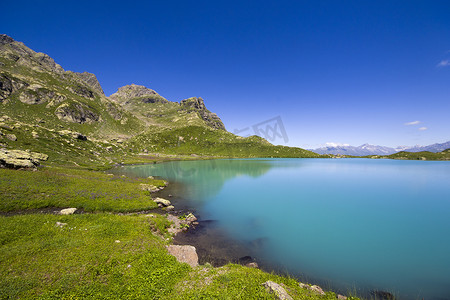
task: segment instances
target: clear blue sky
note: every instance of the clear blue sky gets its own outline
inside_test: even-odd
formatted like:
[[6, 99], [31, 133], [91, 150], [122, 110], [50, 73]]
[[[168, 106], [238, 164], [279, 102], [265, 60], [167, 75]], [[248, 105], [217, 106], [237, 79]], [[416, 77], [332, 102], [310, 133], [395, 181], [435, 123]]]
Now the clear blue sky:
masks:
[[[133, 83], [148, 86], [173, 102], [193, 96], [203, 97], [208, 108], [220, 116], [229, 131], [245, 128], [277, 116], [281, 117], [289, 140], [288, 145], [312, 148], [329, 142], [357, 145], [367, 143], [391, 146], [435, 143], [450, 140], [450, 1], [400, 1], [311, 1], [66, 1], [3, 1], [0, 30], [37, 51], [47, 53], [67, 70], [95, 72], [107, 96], [113, 93], [121, 86]], [[275, 144], [285, 144], [281, 138]]]

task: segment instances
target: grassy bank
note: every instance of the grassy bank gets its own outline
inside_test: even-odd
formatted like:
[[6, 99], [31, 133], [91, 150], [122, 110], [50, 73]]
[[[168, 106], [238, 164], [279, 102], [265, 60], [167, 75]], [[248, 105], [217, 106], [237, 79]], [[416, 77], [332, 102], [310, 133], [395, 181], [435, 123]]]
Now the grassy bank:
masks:
[[[296, 280], [264, 272], [260, 270], [232, 264], [219, 268], [214, 268], [208, 265], [192, 268], [186, 264], [177, 262], [175, 258], [167, 253], [165, 247], [170, 241], [167, 229], [169, 223], [163, 215], [119, 214], [115, 212], [131, 212], [155, 207], [150, 194], [140, 188], [142, 184], [161, 185], [165, 182], [149, 179], [134, 179], [109, 175], [100, 172], [60, 168], [45, 168], [36, 172], [26, 171], [0, 170], [0, 187], [2, 191], [0, 201], [0, 211], [9, 215], [0, 216], [0, 292], [0, 299], [220, 299], [277, 299], [274, 295], [266, 291], [262, 283], [269, 280], [282, 284], [294, 299], [336, 299], [336, 295], [330, 292], [320, 295], [301, 287]], [[13, 214], [18, 211], [47, 207], [72, 207], [83, 208], [85, 213], [66, 216], [40, 213]]]

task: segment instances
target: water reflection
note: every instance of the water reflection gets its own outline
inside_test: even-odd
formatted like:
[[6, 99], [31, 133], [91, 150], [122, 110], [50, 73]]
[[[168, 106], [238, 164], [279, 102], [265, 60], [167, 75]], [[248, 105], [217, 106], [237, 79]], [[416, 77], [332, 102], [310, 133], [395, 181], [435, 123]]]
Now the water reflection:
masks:
[[225, 182], [236, 177], [247, 176], [254, 178], [260, 177], [276, 166], [280, 167], [281, 165], [277, 165], [270, 161], [257, 159], [251, 160], [227, 159], [219, 160], [189, 161], [177, 161], [158, 164], [148, 165], [128, 166], [114, 171], [117, 173], [141, 177], [158, 176], [168, 180], [186, 184], [183, 197], [195, 202], [196, 205], [203, 203], [220, 192]]

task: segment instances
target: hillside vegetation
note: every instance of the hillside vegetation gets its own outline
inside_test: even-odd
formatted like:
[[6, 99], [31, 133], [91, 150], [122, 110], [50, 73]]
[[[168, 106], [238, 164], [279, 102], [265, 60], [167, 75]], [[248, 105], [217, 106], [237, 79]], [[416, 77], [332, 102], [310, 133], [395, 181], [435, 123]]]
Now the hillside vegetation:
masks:
[[427, 151], [417, 152], [411, 152], [403, 151], [386, 156], [369, 156], [369, 158], [386, 158], [390, 159], [411, 160], [450, 160], [450, 149], [446, 149], [446, 150], [439, 152], [436, 153]]
[[243, 138], [228, 132], [219, 117], [207, 109], [202, 98], [193, 97], [177, 102], [169, 101], [155, 91], [146, 87], [133, 84], [119, 88], [112, 96], [106, 97], [94, 74], [66, 71], [51, 58], [43, 53], [37, 53], [6, 35], [0, 35], [0, 148], [27, 150], [44, 153], [49, 156], [47, 163], [60, 165], [87, 166], [106, 168], [116, 163], [129, 162], [144, 162], [148, 154], [158, 154], [230, 157], [319, 157], [319, 155], [304, 149], [274, 146], [262, 138], [256, 136]]

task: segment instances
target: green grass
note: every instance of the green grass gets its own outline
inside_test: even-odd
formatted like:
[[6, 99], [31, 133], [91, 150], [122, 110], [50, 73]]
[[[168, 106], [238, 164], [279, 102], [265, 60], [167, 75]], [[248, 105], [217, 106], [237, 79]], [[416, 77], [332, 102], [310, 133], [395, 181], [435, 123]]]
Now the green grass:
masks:
[[394, 159], [415, 160], [450, 160], [450, 149], [443, 150], [445, 151], [435, 153], [426, 151], [418, 152], [411, 152], [403, 151], [393, 154], [386, 156], [367, 156], [370, 158], [383, 158]]
[[[152, 219], [142, 215], [122, 216], [107, 214], [86, 214], [84, 215], [58, 216], [54, 215], [26, 215], [10, 217], [0, 217], [0, 275], [0, 299], [27, 299], [31, 298], [50, 299], [156, 299], [170, 293], [174, 287], [191, 269], [188, 265], [179, 263], [168, 254], [161, 239], [153, 235], [150, 229]], [[61, 227], [57, 226], [56, 221], [68, 224]]]
[[262, 138], [255, 136], [244, 138], [238, 137], [228, 132], [221, 130], [217, 130], [203, 126], [185, 126], [161, 130], [151, 129], [147, 132], [139, 135], [130, 140], [127, 144], [132, 148], [148, 146], [148, 152], [157, 152], [178, 155], [183, 155], [196, 154], [204, 156], [231, 157], [321, 157], [321, 155], [300, 148], [281, 146], [273, 146]]
[[81, 208], [87, 211], [113, 211], [118, 212], [144, 210], [155, 208], [156, 204], [152, 200], [148, 191], [142, 191], [139, 184], [152, 184], [156, 186], [163, 186], [165, 181], [152, 179], [123, 178], [100, 173], [73, 169], [45, 168], [37, 172], [21, 172], [5, 169], [0, 169], [0, 204], [0, 211], [8, 211], [32, 209], [51, 207], [72, 207]]

